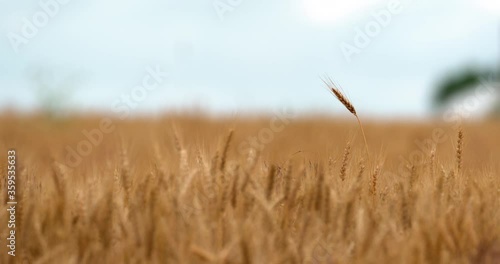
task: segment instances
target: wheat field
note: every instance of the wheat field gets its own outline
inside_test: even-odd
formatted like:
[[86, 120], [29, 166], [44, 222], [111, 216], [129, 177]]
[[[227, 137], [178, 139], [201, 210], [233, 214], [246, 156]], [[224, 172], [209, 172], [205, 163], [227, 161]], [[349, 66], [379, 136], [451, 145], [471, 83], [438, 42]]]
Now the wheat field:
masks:
[[[356, 120], [321, 117], [298, 117], [287, 119], [263, 117], [213, 118], [199, 115], [173, 114], [160, 118], [138, 118], [126, 121], [112, 119], [113, 131], [108, 133], [77, 163], [68, 158], [68, 148], [75, 149], [86, 137], [82, 131], [98, 128], [103, 118], [99, 116], [52, 119], [41, 116], [4, 115], [0, 117], [0, 163], [1, 178], [0, 233], [2, 240], [0, 263], [500, 263], [500, 124], [493, 121], [458, 124], [439, 122], [363, 121], [369, 153]], [[6, 188], [7, 152], [14, 148], [17, 155], [16, 189], [19, 203], [16, 213], [16, 257], [8, 256], [6, 244], [8, 218]]]

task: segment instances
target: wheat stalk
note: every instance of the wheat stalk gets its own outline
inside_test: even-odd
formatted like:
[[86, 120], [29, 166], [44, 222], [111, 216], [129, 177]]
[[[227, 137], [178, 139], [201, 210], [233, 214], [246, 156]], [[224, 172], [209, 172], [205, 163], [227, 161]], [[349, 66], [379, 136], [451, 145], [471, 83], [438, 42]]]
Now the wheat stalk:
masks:
[[274, 190], [275, 181], [276, 167], [273, 165], [271, 165], [268, 174], [268, 181], [266, 195], [267, 200], [269, 200], [272, 198], [273, 188]]
[[234, 130], [232, 129], [230, 129], [228, 134], [226, 138], [222, 153], [221, 161], [219, 169], [221, 170], [219, 171], [224, 171], [226, 164], [227, 155], [233, 135]]
[[340, 172], [340, 177], [342, 181], [344, 181], [346, 177], [348, 161], [349, 160], [350, 150], [351, 149], [350, 142], [347, 142], [347, 143], [346, 147], [344, 151], [344, 155], [342, 160], [342, 164]]
[[462, 127], [460, 127], [458, 131], [457, 139], [456, 156], [457, 165], [458, 171], [459, 173], [462, 169], [462, 162], [463, 146], [463, 142], [464, 136]]
[[376, 166], [374, 173], [372, 175], [371, 186], [370, 190], [370, 194], [375, 195], [377, 194], [377, 181], [380, 171], [380, 166]]
[[368, 157], [370, 157], [367, 141], [363, 127], [358, 114], [354, 106], [350, 101], [337, 87], [331, 79], [330, 77], [325, 77], [327, 78], [322, 78], [322, 80], [328, 88], [341, 103], [345, 106], [348, 111], [354, 115], [357, 120], [363, 136], [365, 144], [365, 146]]

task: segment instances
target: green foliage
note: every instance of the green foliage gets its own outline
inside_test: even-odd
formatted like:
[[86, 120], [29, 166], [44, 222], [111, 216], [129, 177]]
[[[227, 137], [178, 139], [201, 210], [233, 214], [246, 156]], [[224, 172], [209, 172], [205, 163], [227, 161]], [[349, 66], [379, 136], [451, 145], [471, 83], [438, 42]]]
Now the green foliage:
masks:
[[447, 77], [439, 84], [437, 88], [437, 92], [433, 99], [435, 106], [441, 106], [447, 103], [451, 99], [462, 92], [466, 92], [470, 91], [479, 85], [480, 85], [482, 80], [486, 80], [495, 73], [491, 70], [483, 70], [471, 69], [469, 68], [456, 73], [451, 75]]
[[57, 118], [64, 115], [64, 111], [69, 104], [77, 81], [76, 76], [67, 76], [63, 79], [57, 80], [54, 76], [53, 72], [41, 69], [38, 69], [32, 76], [32, 80], [34, 84], [35, 92], [38, 99], [40, 109], [48, 118]]

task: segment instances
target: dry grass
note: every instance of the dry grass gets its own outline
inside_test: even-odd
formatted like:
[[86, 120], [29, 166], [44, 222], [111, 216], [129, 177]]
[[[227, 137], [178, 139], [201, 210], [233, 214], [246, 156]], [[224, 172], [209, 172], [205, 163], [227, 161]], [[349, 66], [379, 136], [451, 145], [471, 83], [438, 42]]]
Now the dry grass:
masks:
[[[251, 149], [242, 153], [238, 149], [243, 140], [258, 135], [259, 130], [269, 125], [269, 119], [216, 120], [192, 116], [172, 117], [156, 120], [115, 121], [116, 132], [105, 135], [102, 142], [75, 169], [65, 165], [66, 145], [74, 147], [84, 137], [80, 131], [98, 127], [99, 118], [78, 118], [53, 123], [40, 117], [0, 117], [0, 161], [6, 161], [6, 149], [16, 147], [19, 166], [17, 182], [19, 194], [17, 256], [14, 260], [6, 255], [6, 248], [1, 250], [0, 263], [88, 263], [500, 263], [500, 149], [500, 125], [494, 123], [464, 124], [468, 144], [464, 146], [462, 133], [446, 124], [365, 124], [373, 148], [382, 149], [381, 154], [367, 159], [361, 142], [351, 141], [350, 133], [358, 124], [349, 122], [309, 118], [294, 120], [263, 149]], [[422, 145], [436, 127], [442, 127], [448, 137], [440, 143]], [[0, 236], [6, 238], [6, 199], [3, 194], [0, 202]], [[6, 162], [0, 162], [1, 177], [6, 175]], [[410, 159], [421, 149], [421, 159]], [[5, 181], [2, 177], [0, 189], [5, 191]]]

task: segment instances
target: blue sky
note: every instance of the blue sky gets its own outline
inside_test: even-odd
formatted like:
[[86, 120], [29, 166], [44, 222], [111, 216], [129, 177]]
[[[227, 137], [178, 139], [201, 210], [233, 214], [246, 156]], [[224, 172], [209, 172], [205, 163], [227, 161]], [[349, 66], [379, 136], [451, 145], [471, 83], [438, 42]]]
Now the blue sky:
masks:
[[[14, 2], [3, 0], [0, 12], [0, 92], [0, 108], [34, 109], [40, 105], [33, 73], [40, 69], [54, 76], [47, 81], [50, 87], [61, 87], [62, 80], [70, 77], [76, 80], [59, 89], [69, 90], [64, 100], [66, 106], [78, 110], [112, 110], [113, 102], [140, 84], [149, 67], [159, 65], [168, 73], [168, 78], [157, 89], [148, 92], [146, 99], [138, 104], [134, 111], [156, 113], [171, 109], [186, 109], [197, 107], [219, 112], [260, 111], [289, 107], [306, 112], [319, 111], [335, 113], [343, 110], [325, 90], [319, 77], [326, 73], [340, 83], [360, 112], [374, 116], [425, 116], [429, 114], [429, 102], [436, 83], [445, 74], [466, 65], [493, 66], [500, 62], [500, 4], [493, 0], [401, 1], [397, 12], [392, 13], [388, 6], [394, 1], [366, 0], [339, 1], [335, 0], [293, 0], [289, 1], [237, 0], [186, 0], [104, 1], [54, 0]], [[44, 10], [44, 3], [51, 3], [52, 13], [34, 36], [23, 43], [12, 44], [13, 35], [24, 37], [22, 30], [25, 23]], [[354, 41], [359, 32], [370, 33], [368, 46], [357, 47]], [[347, 58], [341, 47], [347, 44], [360, 52]], [[388, 14], [392, 18], [383, 26], [375, 14]], [[380, 29], [367, 32], [366, 27], [376, 23]]]

